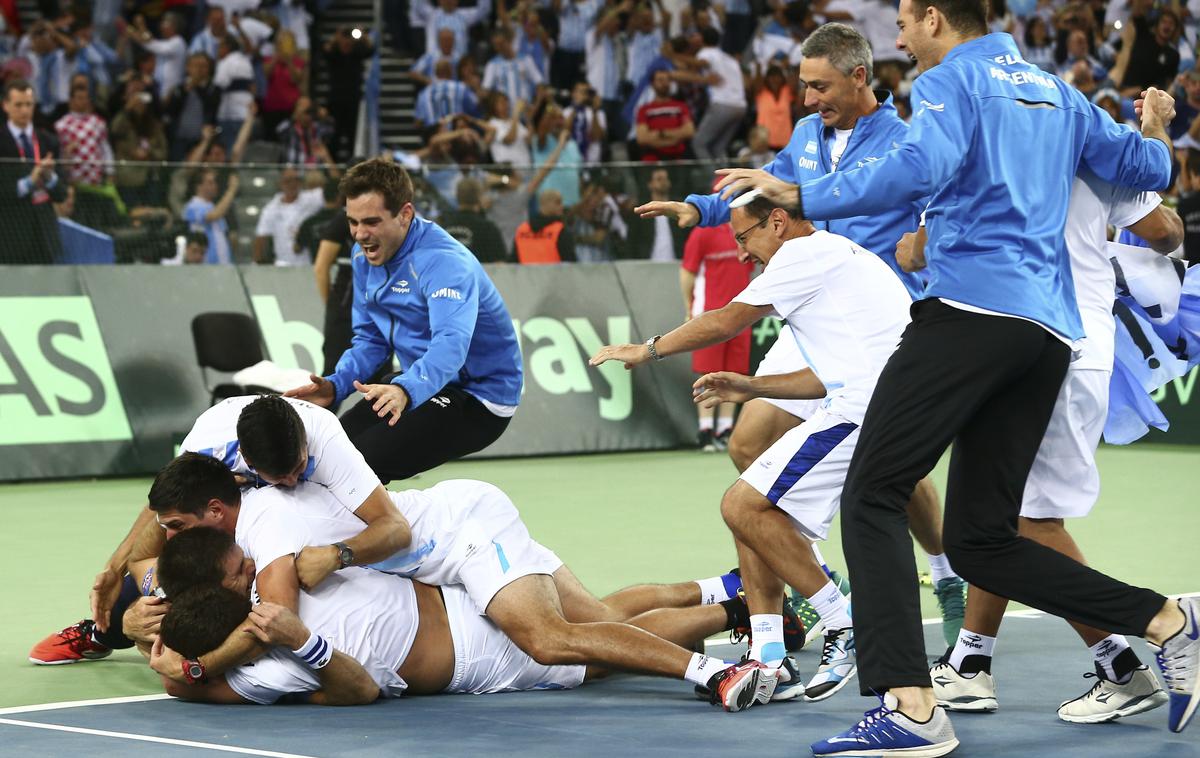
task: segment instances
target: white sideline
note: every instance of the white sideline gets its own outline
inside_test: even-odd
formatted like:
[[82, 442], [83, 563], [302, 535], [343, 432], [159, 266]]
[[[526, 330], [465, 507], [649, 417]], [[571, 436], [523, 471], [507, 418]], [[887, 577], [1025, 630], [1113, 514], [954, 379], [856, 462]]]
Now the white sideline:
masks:
[[0, 718], [0, 725], [10, 725], [120, 739], [212, 750], [248, 755], [263, 756], [270, 758], [313, 758], [311, 756], [214, 744], [187, 740], [182, 740], [130, 733], [101, 730]]

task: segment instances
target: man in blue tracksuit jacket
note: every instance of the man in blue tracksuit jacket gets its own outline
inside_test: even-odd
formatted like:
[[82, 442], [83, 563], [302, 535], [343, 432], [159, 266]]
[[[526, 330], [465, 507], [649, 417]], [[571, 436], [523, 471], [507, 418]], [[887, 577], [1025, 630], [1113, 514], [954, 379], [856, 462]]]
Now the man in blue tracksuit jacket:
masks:
[[[342, 417], [342, 426], [383, 482], [404, 478], [489, 446], [506, 428], [520, 401], [523, 371], [517, 337], [504, 301], [474, 255], [437, 225], [414, 216], [411, 181], [403, 168], [387, 160], [372, 159], [352, 167], [342, 181], [351, 233], [357, 243], [352, 251], [354, 339], [329, 377], [313, 377], [313, 383], [288, 393], [327, 406], [340, 402], [357, 389], [365, 398]], [[360, 381], [370, 376], [395, 353], [403, 369], [384, 384], [363, 385]]]
[[1172, 159], [1165, 127], [1174, 111], [1169, 95], [1150, 89], [1141, 115], [1145, 137], [1117, 124], [1071, 87], [1022, 60], [1009, 34], [988, 34], [983, 0], [901, 0], [899, 41], [923, 70], [913, 89], [913, 125], [899, 148], [869, 165], [791, 186], [759, 170], [733, 169], [719, 187], [734, 193], [752, 187], [814, 219], [873, 213], [930, 194], [926, 256], [931, 279], [924, 298], [913, 307], [913, 321], [877, 382], [842, 496], [843, 545], [854, 585], [854, 612], [860, 684], [864, 693], [888, 691], [884, 706], [848, 732], [812, 745], [815, 755], [915, 753], [941, 756], [958, 745], [948, 718], [934, 703], [925, 656], [915, 567], [904, 530], [903, 505], [916, 482], [932, 469], [951, 442], [956, 443], [949, 474], [944, 540], [952, 565], [963, 578], [995, 594], [1117, 633], [1142, 636], [1164, 648], [1160, 661], [1172, 700], [1170, 728], [1180, 730], [1195, 707], [1199, 602], [1174, 603], [1149, 590], [1131, 587], [1017, 535], [1016, 524], [1023, 488], [1052, 411], [1070, 356], [1069, 341], [1083, 337], [1063, 235], [1070, 188], [1080, 161], [1105, 180], [1150, 191], [1168, 186]]

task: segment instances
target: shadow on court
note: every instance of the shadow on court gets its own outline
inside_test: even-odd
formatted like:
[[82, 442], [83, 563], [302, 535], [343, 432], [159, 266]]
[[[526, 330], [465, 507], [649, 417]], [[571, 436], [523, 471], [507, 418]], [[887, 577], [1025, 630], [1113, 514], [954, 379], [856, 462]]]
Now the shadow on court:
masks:
[[[444, 696], [393, 700], [355, 708], [325, 708], [310, 706], [209, 706], [162, 700], [0, 714], [0, 756], [165, 756], [234, 754], [268, 756], [570, 756], [807, 756], [809, 743], [845, 729], [875, 702], [857, 695], [857, 680], [828, 701], [779, 703], [731, 715], [693, 699], [690, 684], [624, 675], [569, 691], [477, 696]], [[1059, 703], [1083, 693], [1095, 682], [1081, 676], [1092, 667], [1086, 650], [1064, 623], [1049, 617], [1006, 618], [995, 668], [1001, 709], [990, 715], [955, 714], [953, 722], [962, 745], [954, 756], [1060, 756], [1078, 758], [1157, 756], [1200, 757], [1200, 725], [1178, 736], [1167, 731], [1165, 708], [1110, 724], [1077, 725], [1060, 722], [1054, 713]], [[820, 651], [818, 643], [796, 655], [802, 672], [810, 676]], [[939, 627], [926, 626], [928, 650], [940, 653], [942, 642]], [[1140, 641], [1135, 647], [1145, 664], [1153, 660]], [[741, 651], [722, 645], [715, 651], [731, 658]]]

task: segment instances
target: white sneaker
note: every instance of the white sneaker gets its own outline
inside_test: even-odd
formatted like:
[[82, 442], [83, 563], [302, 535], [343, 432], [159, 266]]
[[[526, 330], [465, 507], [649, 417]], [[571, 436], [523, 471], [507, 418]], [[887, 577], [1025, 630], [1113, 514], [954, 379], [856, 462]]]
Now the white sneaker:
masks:
[[856, 675], [856, 653], [853, 628], [826, 630], [821, 659], [815, 674], [806, 685], [805, 701], [816, 702], [830, 697], [846, 685]]
[[930, 671], [933, 689], [938, 705], [952, 711], [973, 712], [995, 712], [998, 708], [995, 684], [991, 673], [979, 672], [969, 676], [961, 674], [947, 661], [939, 661]]
[[1167, 687], [1170, 703], [1168, 726], [1172, 732], [1180, 732], [1186, 727], [1200, 704], [1200, 678], [1197, 673], [1200, 668], [1200, 598], [1180, 598], [1178, 604], [1185, 617], [1183, 628], [1166, 641], [1162, 648], [1150, 644], [1156, 655], [1156, 661]]
[[1077, 698], [1062, 703], [1058, 710], [1059, 719], [1074, 723], [1101, 723], [1154, 709], [1167, 703], [1168, 697], [1152, 672], [1144, 664], [1134, 671], [1129, 681], [1123, 684], [1109, 680], [1098, 665], [1096, 674], [1085, 674], [1084, 677], [1094, 677], [1098, 680], [1089, 691]]
[[790, 656], [786, 655], [777, 671], [777, 682], [775, 690], [771, 697], [772, 702], [792, 700], [805, 695], [806, 690], [805, 685], [793, 660]]

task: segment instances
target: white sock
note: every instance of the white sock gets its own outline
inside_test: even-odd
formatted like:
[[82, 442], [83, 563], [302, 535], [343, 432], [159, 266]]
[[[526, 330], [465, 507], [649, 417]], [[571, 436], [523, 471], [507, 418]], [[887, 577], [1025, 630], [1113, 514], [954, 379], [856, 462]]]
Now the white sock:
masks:
[[719, 576], [698, 580], [695, 583], [699, 585], [701, 596], [700, 605], [709, 605], [716, 604], [731, 599], [731, 595], [728, 594], [723, 576]]
[[826, 574], [829, 575], [830, 571], [821, 552], [815, 543], [811, 543], [810, 546], [816, 560]]
[[960, 632], [958, 639], [950, 656], [949, 663], [957, 671], [962, 672], [963, 662], [967, 656], [983, 656], [989, 658], [993, 656], [996, 638], [975, 633], [963, 627]]
[[750, 619], [750, 626], [752, 638], [752, 644], [750, 652], [750, 658], [768, 665], [778, 665], [786, 654], [783, 638], [783, 618], [781, 614], [751, 614]]
[[1131, 646], [1123, 635], [1113, 634], [1089, 648], [1093, 655], [1095, 660], [1101, 667], [1110, 680], [1120, 683], [1126, 683], [1131, 675], [1127, 674], [1121, 682], [1113, 667], [1113, 663], [1116, 657]]
[[706, 415], [706, 416], [699, 418], [699, 431], [712, 431], [714, 427], [714, 418], [710, 415]]
[[716, 433], [719, 435], [733, 428], [734, 421], [732, 416], [719, 416], [716, 421]]
[[931, 554], [927, 554], [927, 556], [931, 571], [931, 577], [932, 581], [935, 586], [943, 579], [957, 577], [948, 560], [944, 553], [935, 555]]
[[827, 629], [833, 630], [850, 628], [852, 623], [849, 613], [849, 603], [847, 599], [832, 582], [829, 581], [807, 600], [820, 615], [822, 621]]
[[700, 685], [707, 685], [712, 676], [728, 667], [724, 660], [693, 652], [684, 675], [685, 680]]

